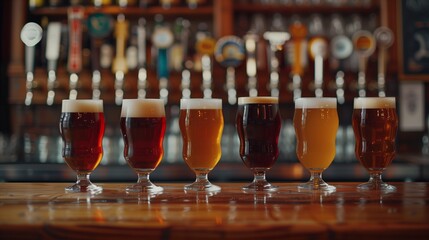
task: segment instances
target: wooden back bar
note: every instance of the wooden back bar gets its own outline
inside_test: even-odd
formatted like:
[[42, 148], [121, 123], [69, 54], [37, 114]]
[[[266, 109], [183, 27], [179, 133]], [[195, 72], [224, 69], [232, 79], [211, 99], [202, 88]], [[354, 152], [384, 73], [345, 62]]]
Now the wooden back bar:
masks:
[[101, 184], [104, 188], [104, 192], [93, 196], [79, 193], [67, 194], [63, 192], [68, 183], [0, 183], [0, 239], [190, 239], [343, 239], [428, 239], [429, 233], [429, 183], [396, 183], [397, 191], [392, 193], [372, 192], [360, 192], [356, 190], [357, 183], [332, 183], [337, 187], [337, 191], [332, 193], [308, 192], [298, 192], [296, 183], [281, 183], [279, 192], [251, 194], [240, 191], [243, 184], [235, 183], [221, 183], [222, 191], [214, 195], [183, 191], [183, 184], [160, 184], [165, 189], [162, 194], [150, 196], [146, 194], [128, 194], [123, 190], [128, 184]]

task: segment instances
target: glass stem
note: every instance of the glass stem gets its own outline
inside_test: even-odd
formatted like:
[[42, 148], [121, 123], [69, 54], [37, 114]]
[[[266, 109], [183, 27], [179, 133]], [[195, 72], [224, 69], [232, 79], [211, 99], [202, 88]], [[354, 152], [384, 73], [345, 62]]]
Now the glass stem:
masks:
[[370, 172], [370, 177], [369, 182], [375, 186], [379, 186], [383, 183], [382, 178], [381, 172], [377, 171], [373, 172]]
[[315, 189], [319, 189], [321, 184], [324, 182], [322, 178], [322, 171], [311, 171], [311, 174], [310, 181], [313, 185], [314, 190]]
[[146, 183], [150, 182], [149, 176], [149, 172], [138, 172], [137, 175], [138, 175], [138, 179], [137, 183]]
[[88, 186], [92, 184], [90, 180], [90, 173], [84, 172], [85, 173], [78, 172], [77, 175], [77, 180], [76, 184], [77, 184], [81, 186]]
[[253, 182], [256, 183], [264, 183], [266, 182], [266, 178], [265, 171], [256, 171], [258, 172], [254, 172], [254, 178]]
[[208, 175], [208, 171], [197, 171], [196, 174], [196, 182], [198, 182], [200, 184], [205, 184], [203, 185], [209, 184]]

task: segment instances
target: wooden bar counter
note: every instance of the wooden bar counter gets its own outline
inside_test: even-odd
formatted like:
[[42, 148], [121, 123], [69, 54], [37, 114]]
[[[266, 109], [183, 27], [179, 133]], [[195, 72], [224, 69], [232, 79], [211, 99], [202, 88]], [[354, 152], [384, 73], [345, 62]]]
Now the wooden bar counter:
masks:
[[158, 195], [136, 194], [128, 194], [123, 190], [127, 184], [98, 184], [104, 187], [103, 193], [95, 195], [65, 193], [64, 188], [70, 183], [0, 183], [0, 239], [168, 239], [317, 239], [429, 239], [429, 183], [393, 183], [398, 191], [390, 193], [376, 192], [359, 192], [355, 189], [358, 183], [334, 183], [338, 191], [331, 193], [309, 192], [298, 192], [296, 183], [278, 183], [279, 191], [272, 193], [251, 194], [242, 192], [240, 183], [219, 183], [223, 190], [215, 195], [183, 191], [183, 184], [158, 184], [164, 187], [164, 192]]

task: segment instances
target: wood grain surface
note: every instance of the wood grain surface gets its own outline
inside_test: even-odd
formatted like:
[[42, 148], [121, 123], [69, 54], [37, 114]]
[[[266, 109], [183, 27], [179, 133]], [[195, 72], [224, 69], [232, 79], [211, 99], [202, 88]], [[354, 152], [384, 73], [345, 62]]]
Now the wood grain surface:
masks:
[[425, 183], [393, 183], [399, 189], [392, 193], [372, 191], [359, 193], [356, 189], [357, 183], [331, 183], [337, 187], [337, 191], [332, 193], [314, 192], [298, 192], [296, 183], [278, 183], [279, 191], [272, 193], [261, 193], [255, 194], [241, 192], [241, 183], [218, 183], [222, 188], [221, 192], [213, 194], [185, 192], [182, 184], [159, 184], [164, 187], [164, 192], [158, 195], [136, 194], [127, 194], [124, 190], [127, 184], [102, 184], [104, 192], [95, 196], [82, 193], [64, 193], [64, 187], [71, 184], [63, 183], [0, 183], [0, 239], [163, 239], [355, 239], [429, 239], [429, 185]]

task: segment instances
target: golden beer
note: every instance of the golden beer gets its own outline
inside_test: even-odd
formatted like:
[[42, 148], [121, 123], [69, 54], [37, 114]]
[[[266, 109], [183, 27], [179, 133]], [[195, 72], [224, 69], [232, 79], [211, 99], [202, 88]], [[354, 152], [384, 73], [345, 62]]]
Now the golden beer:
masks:
[[334, 190], [335, 188], [324, 183], [321, 177], [321, 173], [331, 164], [335, 156], [336, 150], [336, 135], [339, 123], [336, 105], [336, 98], [300, 98], [295, 101], [295, 109], [293, 121], [297, 140], [296, 150], [297, 156], [302, 165], [311, 172], [312, 176], [310, 182], [302, 188], [312, 189], [316, 189], [324, 187], [328, 190]]
[[216, 101], [215, 104], [209, 102], [205, 103], [209, 99], [197, 99], [200, 101], [193, 101], [194, 99], [182, 99], [181, 103], [181, 107], [179, 120], [179, 124], [183, 140], [183, 150], [182, 154], [185, 161], [191, 169], [213, 169], [221, 158], [221, 139], [224, 123], [221, 101]]
[[184, 160], [191, 169], [195, 172], [196, 176], [195, 182], [184, 187], [185, 190], [212, 192], [220, 191], [220, 187], [210, 183], [208, 179], [208, 174], [217, 164], [221, 157], [221, 137], [224, 125], [224, 121], [222, 111], [222, 99], [181, 99], [180, 105], [179, 126], [181, 131], [183, 143], [182, 155]]

